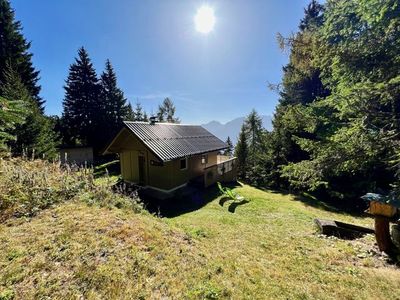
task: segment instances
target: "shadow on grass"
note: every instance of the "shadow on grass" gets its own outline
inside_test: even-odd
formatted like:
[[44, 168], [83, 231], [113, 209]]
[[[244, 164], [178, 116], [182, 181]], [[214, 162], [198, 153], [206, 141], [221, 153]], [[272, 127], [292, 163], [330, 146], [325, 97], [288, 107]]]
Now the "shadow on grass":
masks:
[[237, 207], [245, 204], [251, 202], [248, 200], [244, 199], [240, 201], [235, 201], [230, 204], [228, 208], [228, 211], [232, 213], [235, 213]]
[[223, 207], [225, 203], [231, 200], [233, 200], [228, 197], [222, 197], [219, 201], [219, 205]]
[[[213, 185], [205, 189], [201, 189], [190, 186], [184, 189], [178, 194], [171, 198], [162, 200], [153, 198], [146, 196], [140, 195], [145, 207], [150, 213], [155, 214], [161, 217], [171, 218], [191, 212], [199, 209], [203, 207], [220, 196], [220, 192], [217, 186]], [[232, 188], [239, 186], [239, 183], [230, 183], [228, 184], [224, 184], [224, 186]], [[229, 199], [223, 201], [224, 204]]]
[[[264, 191], [276, 194], [284, 195], [288, 195], [292, 196], [293, 200], [298, 201], [303, 203], [307, 206], [309, 206], [330, 212], [340, 214], [344, 214], [353, 216], [358, 217], [366, 216], [368, 215], [364, 212], [367, 208], [366, 203], [362, 200], [350, 202], [343, 200], [336, 200], [321, 196], [314, 196], [310, 194], [306, 193], [297, 194], [289, 192], [285, 190], [273, 190], [257, 187], [256, 188]], [[328, 200], [325, 201], [319, 200], [323, 198]]]

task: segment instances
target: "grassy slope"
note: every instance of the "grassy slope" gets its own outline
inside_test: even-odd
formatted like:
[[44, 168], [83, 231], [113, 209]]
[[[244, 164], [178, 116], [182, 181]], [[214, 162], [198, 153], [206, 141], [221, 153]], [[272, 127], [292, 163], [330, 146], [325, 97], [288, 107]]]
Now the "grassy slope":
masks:
[[363, 225], [371, 225], [373, 220], [355, 218], [308, 206], [288, 196], [259, 190], [245, 186], [236, 190], [252, 201], [236, 208], [235, 213], [228, 212], [232, 203], [228, 201], [221, 206], [217, 198], [201, 209], [170, 219], [158, 219], [146, 214], [135, 214], [125, 210], [90, 207], [77, 202], [70, 202], [45, 211], [28, 222], [17, 218], [0, 225], [0, 296], [26, 299], [50, 296], [61, 299], [75, 298], [81, 295], [94, 299], [101, 298], [160, 298], [164, 296], [175, 298], [235, 298], [262, 299], [266, 298], [315, 299], [400, 299], [400, 269], [387, 265], [378, 257], [369, 254], [368, 250], [373, 248], [374, 240], [372, 235], [352, 242], [318, 237], [312, 222], [315, 217], [337, 219]]

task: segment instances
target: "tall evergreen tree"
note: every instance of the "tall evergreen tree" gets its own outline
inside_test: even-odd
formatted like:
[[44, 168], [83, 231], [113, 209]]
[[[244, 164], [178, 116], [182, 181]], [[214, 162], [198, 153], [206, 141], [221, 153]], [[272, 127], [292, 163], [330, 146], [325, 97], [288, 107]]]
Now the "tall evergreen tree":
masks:
[[377, 0], [361, 1], [326, 1], [325, 21], [318, 35], [320, 47], [316, 50], [316, 62], [321, 69], [324, 81], [333, 93], [314, 103], [301, 112], [304, 119], [310, 120], [306, 130], [318, 138], [314, 139], [306, 136], [297, 139], [297, 143], [309, 154], [309, 158], [299, 162], [290, 164], [284, 168], [284, 174], [296, 188], [312, 190], [322, 190], [337, 199], [356, 200], [364, 193], [370, 191], [384, 190], [388, 191], [396, 173], [390, 164], [399, 144], [400, 125], [400, 72], [399, 54], [400, 32], [394, 28], [400, 27], [400, 3], [395, 0], [381, 1]]
[[262, 127], [262, 120], [258, 113], [253, 109], [247, 117], [244, 124], [247, 137], [247, 141], [249, 149], [249, 163], [254, 167], [257, 162], [257, 156], [261, 149], [262, 143], [263, 128]]
[[106, 61], [105, 69], [101, 76], [101, 89], [99, 102], [103, 104], [98, 108], [98, 117], [96, 118], [98, 122], [95, 126], [99, 132], [103, 132], [102, 139], [100, 142], [100, 148], [104, 147], [107, 142], [122, 128], [123, 121], [128, 116], [129, 110], [126, 99], [122, 91], [117, 84], [117, 76], [109, 60]]
[[324, 6], [320, 4], [317, 0], [312, 0], [308, 5], [306, 9], [304, 9], [304, 16], [303, 18], [300, 22], [299, 28], [301, 31], [310, 30], [321, 27], [323, 24], [323, 18]]
[[144, 122], [148, 122], [149, 120], [147, 113], [144, 111], [143, 116], [143, 120]]
[[100, 99], [100, 85], [95, 70], [87, 52], [82, 46], [78, 51], [78, 57], [69, 69], [69, 74], [64, 87], [65, 91], [65, 96], [63, 102], [63, 123], [66, 128], [66, 134], [64, 141], [72, 145], [80, 144], [93, 146], [97, 151], [100, 150], [101, 142], [97, 138], [104, 133], [96, 132], [98, 124], [104, 120], [104, 115], [101, 113], [104, 107], [104, 103]]
[[159, 121], [159, 122], [178, 123], [180, 122], [179, 118], [175, 117], [175, 113], [176, 109], [175, 106], [171, 100], [167, 97], [168, 98], [165, 98], [163, 102], [158, 108], [157, 117]]
[[43, 107], [44, 101], [39, 97], [40, 87], [38, 84], [39, 76], [39, 71], [35, 70], [32, 64], [32, 54], [29, 52], [30, 44], [24, 37], [22, 33], [22, 27], [20, 22], [15, 20], [15, 14], [8, 0], [0, 0], [0, 83], [4, 83], [5, 79], [3, 69], [4, 71], [9, 63], [19, 76], [21, 81], [28, 91], [33, 100], [36, 102], [38, 108], [42, 113], [44, 109]]
[[51, 158], [55, 157], [58, 138], [54, 130], [52, 122], [40, 112], [36, 102], [32, 98], [16, 72], [14, 71], [7, 64], [7, 68], [4, 74], [4, 84], [1, 85], [0, 90], [0, 94], [9, 99], [16, 99], [22, 101], [26, 109], [26, 118], [24, 122], [17, 125], [11, 133], [17, 138], [9, 143], [12, 153], [16, 155], [21, 155], [25, 150], [31, 153], [35, 153], [35, 157], [42, 157]]
[[289, 62], [283, 69], [283, 76], [279, 102], [276, 108], [273, 121], [273, 129], [272, 133], [267, 135], [268, 140], [264, 144], [264, 152], [269, 154], [263, 157], [271, 161], [265, 161], [265, 172], [270, 181], [268, 184], [273, 187], [287, 187], [287, 178], [281, 176], [282, 167], [292, 162], [298, 162], [308, 158], [308, 153], [298, 145], [297, 139], [305, 137], [310, 138], [316, 138], [313, 134], [304, 129], [309, 125], [305, 119], [301, 122], [298, 121], [304, 117], [301, 113], [309, 104], [330, 94], [328, 87], [322, 82], [321, 75], [321, 69], [316, 63], [316, 53], [321, 47], [316, 36], [323, 24], [324, 14], [324, 7], [314, 0], [312, 0], [304, 11], [304, 16], [299, 25], [299, 32], [287, 39], [278, 35], [278, 42], [283, 50], [290, 49]]
[[135, 121], [144, 121], [144, 113], [143, 108], [140, 102], [138, 101], [137, 101], [135, 106], [134, 117]]
[[239, 134], [238, 141], [235, 148], [235, 156], [237, 157], [238, 165], [237, 167], [238, 173], [239, 178], [244, 179], [246, 179], [247, 162], [248, 158], [248, 146], [246, 130], [244, 123], [241, 128], [241, 130]]
[[124, 120], [127, 121], [135, 121], [135, 114], [132, 106], [130, 102], [128, 102], [127, 108], [127, 112]]
[[228, 147], [226, 150], [225, 148], [224, 155], [228, 156], [232, 156], [233, 152], [233, 145], [231, 140], [229, 136], [228, 135], [226, 142], [224, 143], [226, 143]]

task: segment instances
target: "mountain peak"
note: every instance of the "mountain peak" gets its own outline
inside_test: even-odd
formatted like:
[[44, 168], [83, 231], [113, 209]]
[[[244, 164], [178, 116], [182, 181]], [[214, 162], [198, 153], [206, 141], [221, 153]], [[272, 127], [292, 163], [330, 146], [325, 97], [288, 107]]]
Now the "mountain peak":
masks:
[[[214, 120], [201, 125], [206, 129], [219, 138], [224, 141], [226, 140], [228, 136], [229, 136], [234, 144], [236, 143], [241, 127], [246, 117], [238, 117], [224, 124], [218, 121]], [[272, 117], [268, 115], [261, 115], [263, 126], [268, 131], [272, 130]]]

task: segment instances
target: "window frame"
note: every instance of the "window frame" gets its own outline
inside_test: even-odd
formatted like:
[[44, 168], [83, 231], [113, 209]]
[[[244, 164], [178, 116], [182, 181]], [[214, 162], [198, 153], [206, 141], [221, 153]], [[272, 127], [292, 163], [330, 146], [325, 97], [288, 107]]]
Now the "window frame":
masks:
[[[185, 158], [181, 158], [180, 161], [180, 166], [179, 166], [181, 171], [184, 171], [188, 169], [188, 159], [186, 156]], [[182, 163], [183, 159], [185, 162], [185, 166], [186, 167], [182, 168]]]
[[[201, 164], [203, 165], [207, 165], [208, 163], [208, 154], [203, 154], [201, 157]], [[204, 158], [204, 163], [203, 161]]]

